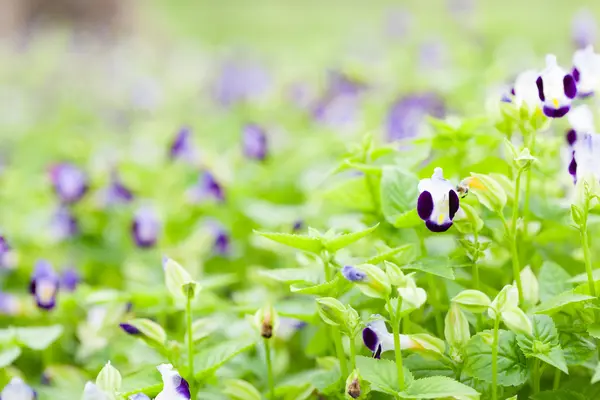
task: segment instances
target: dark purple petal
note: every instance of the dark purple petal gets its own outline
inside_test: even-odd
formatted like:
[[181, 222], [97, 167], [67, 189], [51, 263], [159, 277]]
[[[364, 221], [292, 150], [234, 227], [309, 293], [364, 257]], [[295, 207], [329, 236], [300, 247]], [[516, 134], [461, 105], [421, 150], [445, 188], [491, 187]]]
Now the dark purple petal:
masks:
[[292, 229], [293, 232], [297, 232], [301, 230], [302, 229], [304, 224], [302, 220], [298, 220], [294, 222]]
[[541, 101], [545, 101], [544, 88], [543, 84], [543, 80], [541, 76], [539, 76], [536, 81], [536, 83], [538, 90], [538, 95]]
[[62, 282], [61, 286], [66, 290], [71, 292], [75, 290], [80, 281], [80, 277], [79, 274], [75, 268], [68, 268], [63, 271], [62, 278]]
[[575, 130], [573, 129], [572, 129], [568, 131], [566, 135], [566, 139], [569, 146], [573, 146], [575, 143], [577, 139], [577, 134]]
[[7, 242], [4, 236], [0, 235], [0, 254], [3, 254], [9, 251], [10, 249], [10, 247]]
[[347, 265], [342, 268], [341, 272], [344, 277], [348, 280], [354, 282], [364, 281], [366, 279], [367, 275], [362, 271], [352, 266], [348, 265]]
[[458, 195], [455, 190], [450, 190], [449, 193], [449, 217], [452, 221], [454, 217], [459, 208], [459, 199]]
[[150, 209], [141, 208], [136, 214], [132, 223], [132, 236], [137, 246], [141, 248], [147, 248], [152, 247], [156, 244], [160, 230], [160, 224], [156, 216]]
[[185, 158], [191, 154], [189, 153], [193, 153], [193, 145], [191, 136], [192, 132], [190, 128], [183, 126], [178, 132], [174, 140], [171, 145], [170, 150], [170, 158], [172, 159]]
[[513, 86], [510, 91], [511, 95], [515, 96], [516, 94], [515, 95], [515, 90]]
[[381, 357], [382, 350], [382, 346], [379, 344], [373, 354], [373, 358], [380, 359]]
[[36, 264], [36, 266], [30, 282], [30, 291], [33, 295], [39, 308], [46, 310], [50, 310], [54, 308], [56, 303], [56, 298], [59, 288], [60, 280], [58, 275], [54, 271], [51, 264], [47, 261], [43, 260], [39, 260]]
[[428, 220], [433, 212], [434, 205], [433, 200], [431, 193], [427, 191], [423, 191], [418, 198], [417, 205], [417, 209], [419, 217], [423, 220]]
[[73, 165], [66, 163], [62, 163], [52, 166], [50, 169], [50, 177], [56, 193], [61, 201], [66, 204], [71, 204], [76, 202], [84, 196], [88, 189], [88, 185], [86, 176], [80, 169]]
[[228, 233], [221, 229], [215, 236], [214, 246], [214, 250], [216, 254], [222, 255], [226, 255], [230, 253], [230, 239]]
[[592, 96], [593, 94], [594, 96], [594, 90], [587, 92], [581, 92], [579, 90], [577, 94], [578, 98], [584, 99]]
[[566, 115], [570, 109], [570, 106], [564, 106], [557, 109], [551, 107], [545, 106], [544, 105], [543, 110], [544, 114], [548, 117], [553, 118], [560, 118]]
[[75, 217], [68, 208], [64, 207], [60, 207], [54, 216], [51, 222], [52, 230], [53, 235], [59, 240], [67, 239], [76, 236], [79, 232], [79, 226], [77, 221]]
[[572, 71], [572, 75], [575, 81], [575, 82], [579, 82], [580, 78], [580, 73], [578, 69], [574, 67]]
[[438, 224], [432, 221], [428, 220], [426, 222], [426, 226], [431, 232], [440, 233], [445, 232], [452, 226], [452, 222], [442, 223], [444, 224]]
[[137, 335], [141, 334], [141, 331], [137, 328], [134, 326], [128, 323], [120, 323], [119, 325], [122, 330], [128, 334], [133, 335]]
[[257, 124], [249, 124], [244, 127], [243, 134], [243, 150], [246, 157], [257, 160], [264, 160], [267, 155], [267, 138], [265, 130]]
[[569, 174], [573, 177], [574, 183], [576, 183], [577, 173], [577, 163], [575, 158], [575, 154], [573, 151], [572, 159], [568, 167]]
[[576, 83], [572, 75], [565, 75], [563, 79], [563, 82], [564, 92], [567, 97], [571, 99], [575, 98], [577, 94], [577, 88]]
[[[179, 395], [184, 396], [185, 399], [191, 399], [191, 396], [188, 382], [182, 377], [179, 377], [180, 381], [174, 383], [178, 386], [176, 386], [176, 391]], [[177, 380], [177, 377], [173, 378]]]
[[106, 190], [106, 198], [105, 200], [107, 205], [128, 203], [132, 201], [134, 196], [132, 192], [123, 184], [115, 170], [111, 174], [111, 181], [109, 185]]
[[201, 176], [202, 181], [201, 183], [204, 194], [209, 196], [221, 202], [225, 200], [225, 196], [223, 188], [215, 178], [213, 174], [207, 171]]
[[366, 327], [365, 329], [364, 327], [362, 334], [363, 338], [363, 342], [367, 348], [373, 352], [377, 350], [379, 343], [379, 339], [375, 331], [368, 327]]

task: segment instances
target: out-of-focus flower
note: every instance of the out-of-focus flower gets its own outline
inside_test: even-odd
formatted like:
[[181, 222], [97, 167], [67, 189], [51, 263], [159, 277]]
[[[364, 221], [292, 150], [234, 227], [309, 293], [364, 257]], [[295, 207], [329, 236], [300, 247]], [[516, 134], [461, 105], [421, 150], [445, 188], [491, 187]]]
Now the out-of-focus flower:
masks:
[[[568, 115], [568, 120], [572, 128], [572, 129], [567, 132], [566, 139], [570, 156], [570, 161], [568, 165], [568, 170], [575, 184], [577, 181], [577, 173], [576, 144], [579, 138], [583, 138], [586, 134], [589, 135], [593, 134], [595, 130], [594, 125], [593, 114], [587, 105], [582, 105], [573, 109]], [[579, 150], [585, 153], [587, 150], [585, 146]]]
[[120, 323], [119, 325], [122, 330], [128, 334], [133, 335], [137, 335], [141, 334], [141, 331], [136, 327], [129, 323]]
[[132, 201], [134, 197], [132, 192], [124, 185], [119, 176], [116, 170], [112, 170], [109, 184], [104, 190], [103, 197], [104, 195], [103, 201], [104, 205], [108, 206], [112, 205], [128, 203]]
[[170, 364], [162, 364], [157, 367], [157, 370], [161, 373], [163, 382], [163, 390], [158, 395], [155, 400], [190, 400], [191, 396], [188, 382], [182, 378], [178, 371]]
[[531, 111], [536, 110], [540, 105], [540, 101], [538, 88], [536, 82], [539, 76], [538, 72], [534, 70], [527, 70], [522, 72], [517, 76], [512, 92], [515, 104], [519, 109], [524, 105]]
[[15, 251], [11, 247], [8, 243], [4, 236], [0, 235], [0, 269], [11, 269], [16, 267], [17, 260], [17, 256]]
[[77, 270], [73, 267], [68, 267], [62, 272], [61, 287], [65, 290], [71, 292], [75, 291], [77, 287], [81, 280], [81, 278]]
[[278, 326], [275, 335], [278, 339], [287, 340], [293, 336], [296, 332], [306, 326], [306, 322], [292, 318], [284, 317], [280, 317]]
[[221, 223], [215, 220], [210, 220], [206, 222], [207, 228], [213, 238], [213, 249], [214, 253], [224, 256], [231, 253], [231, 240], [229, 232], [225, 228]]
[[569, 171], [572, 175], [575, 182], [579, 182], [582, 178], [590, 183], [595, 182], [600, 182], [600, 163], [597, 161], [600, 160], [600, 135], [595, 133], [586, 133], [582, 135], [578, 134], [577, 139], [573, 147], [573, 154], [574, 166], [569, 168]]
[[444, 42], [438, 39], [430, 39], [421, 44], [419, 51], [419, 63], [421, 67], [430, 70], [435, 70], [443, 68], [449, 65], [448, 47]]
[[600, 55], [595, 53], [592, 45], [588, 45], [588, 46], [575, 52], [573, 58], [573, 66], [572, 75], [577, 85], [577, 94], [581, 99], [591, 95], [600, 88]]
[[14, 315], [18, 314], [21, 309], [20, 303], [17, 297], [11, 294], [3, 292], [0, 292], [0, 315]]
[[328, 72], [328, 78], [327, 87], [323, 96], [319, 98], [313, 108], [313, 117], [319, 122], [331, 128], [338, 129], [342, 129], [355, 126], [357, 122], [360, 109], [360, 94], [365, 91], [366, 87], [363, 83], [358, 81], [339, 71], [332, 70]]
[[143, 393], [139, 393], [129, 396], [129, 400], [151, 400], [150, 397], [149, 397]]
[[459, 209], [459, 198], [454, 185], [443, 177], [443, 172], [441, 168], [435, 168], [432, 178], [424, 179], [420, 181], [418, 187], [420, 194], [417, 203], [417, 209], [419, 217], [424, 220], [428, 229], [433, 232], [445, 232], [452, 226], [454, 217]]
[[134, 107], [140, 110], [147, 111], [152, 111], [159, 107], [162, 101], [162, 90], [157, 81], [150, 77], [140, 78], [137, 82], [134, 83], [131, 92], [131, 101]]
[[83, 393], [82, 400], [111, 400], [110, 396], [102, 390], [95, 384], [89, 381], [85, 384]]
[[144, 205], [143, 207], [139, 208], [134, 217], [132, 224], [132, 232], [133, 238], [137, 246], [141, 248], [146, 248], [153, 247], [157, 242], [160, 231], [160, 223], [158, 217], [154, 211], [154, 210]]
[[213, 97], [221, 106], [229, 107], [233, 105], [258, 99], [266, 94], [270, 86], [270, 78], [267, 70], [261, 65], [253, 60], [233, 59], [229, 59], [224, 62], [220, 69], [219, 74], [214, 81], [212, 91]]
[[60, 279], [53, 269], [51, 264], [45, 260], [39, 260], [36, 264], [35, 269], [30, 282], [30, 291], [34, 296], [38, 307], [42, 309], [49, 310], [53, 309], [56, 304], [56, 297], [59, 291]]
[[3, 400], [33, 400], [37, 399], [37, 393], [20, 378], [14, 377], [4, 388], [0, 394], [0, 398]]
[[170, 147], [170, 153], [169, 151], [170, 158], [174, 160], [178, 159], [190, 163], [196, 162], [197, 155], [197, 151], [194, 145], [192, 135], [192, 131], [190, 127], [184, 126], [179, 130]]
[[77, 221], [75, 217], [67, 207], [61, 205], [52, 218], [50, 226], [52, 235], [53, 238], [58, 241], [64, 240], [76, 236], [79, 231], [79, 227]]
[[445, 111], [445, 107], [442, 99], [434, 93], [416, 93], [401, 98], [393, 103], [388, 114], [386, 124], [388, 140], [392, 141], [416, 137], [422, 130], [427, 116], [432, 116], [438, 118], [444, 117]]
[[[382, 353], [387, 351], [394, 350], [394, 341], [393, 334], [388, 331], [384, 321], [382, 320], [378, 320], [370, 323], [363, 329], [362, 335], [364, 344], [373, 354], [373, 358], [380, 358]], [[409, 349], [419, 347], [417, 343], [412, 340], [408, 335], [400, 334], [400, 345], [401, 349]]]
[[67, 163], [61, 163], [52, 166], [50, 169], [50, 178], [56, 193], [61, 201], [66, 204], [71, 204], [76, 202], [84, 196], [88, 189], [88, 185], [87, 178], [84, 172], [74, 165]]
[[577, 94], [577, 88], [575, 80], [572, 75], [568, 73], [562, 68], [558, 66], [556, 56], [550, 54], [546, 56], [546, 67], [541, 73], [536, 82], [538, 89], [538, 95], [543, 104], [543, 111], [546, 116], [553, 118], [560, 118], [567, 114], [570, 108], [572, 100]]
[[256, 124], [247, 124], [243, 129], [243, 149], [244, 155], [248, 158], [262, 161], [267, 157], [268, 147], [266, 131], [260, 126]]
[[575, 44], [580, 48], [584, 48], [595, 43], [597, 34], [597, 24], [592, 12], [587, 9], [581, 9], [573, 15], [572, 24], [572, 38]]
[[367, 274], [364, 272], [352, 266], [348, 265], [342, 268], [341, 272], [344, 277], [345, 278], [350, 281], [355, 282], [363, 281], [363, 280], [367, 279]]
[[303, 220], [296, 220], [293, 225], [292, 228], [292, 232], [297, 233], [295, 232], [299, 232], [302, 229], [304, 224]]
[[208, 171], [203, 171], [200, 176], [197, 183], [187, 191], [187, 197], [191, 202], [196, 203], [209, 199], [212, 199], [218, 202], [222, 202], [225, 201], [225, 193], [223, 188], [212, 173]]

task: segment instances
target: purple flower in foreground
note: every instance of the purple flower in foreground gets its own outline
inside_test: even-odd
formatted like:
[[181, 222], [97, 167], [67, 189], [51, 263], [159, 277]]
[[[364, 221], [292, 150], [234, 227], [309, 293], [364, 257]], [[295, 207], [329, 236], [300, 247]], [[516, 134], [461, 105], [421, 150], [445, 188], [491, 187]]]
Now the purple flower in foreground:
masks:
[[140, 207], [134, 217], [132, 224], [132, 232], [133, 238], [137, 246], [141, 248], [149, 248], [154, 246], [157, 242], [160, 231], [160, 223], [156, 214], [150, 207]]
[[170, 147], [170, 151], [169, 155], [172, 160], [180, 159], [189, 163], [193, 163], [197, 156], [197, 152], [194, 146], [192, 135], [192, 131], [190, 127], [184, 126], [178, 132]]
[[597, 34], [597, 23], [591, 11], [587, 9], [581, 9], [573, 16], [572, 23], [572, 38], [575, 44], [580, 48], [584, 48], [595, 43]]
[[51, 221], [51, 229], [53, 237], [57, 240], [62, 240], [70, 238], [76, 236], [79, 232], [79, 227], [76, 219], [69, 209], [67, 207], [61, 206], [56, 212], [53, 217]]
[[386, 124], [388, 140], [392, 141], [417, 137], [424, 125], [427, 116], [432, 116], [438, 118], [445, 116], [445, 109], [443, 101], [439, 96], [434, 93], [419, 93], [409, 95], [401, 98], [393, 103], [388, 114]]
[[66, 204], [71, 204], [76, 202], [84, 196], [88, 189], [87, 176], [77, 167], [68, 163], [61, 163], [55, 165], [50, 168], [50, 178], [56, 193], [62, 202]]
[[247, 158], [263, 161], [267, 156], [268, 146], [266, 132], [262, 127], [256, 124], [247, 124], [243, 129], [243, 152]]
[[213, 199], [218, 202], [222, 202], [225, 201], [225, 196], [224, 189], [211, 172], [205, 171], [200, 176], [197, 183], [187, 191], [187, 195], [190, 201], [194, 203], [198, 203], [207, 199]]
[[539, 98], [543, 104], [543, 111], [546, 116], [553, 118], [560, 118], [566, 115], [570, 109], [571, 103], [577, 94], [577, 89], [575, 80], [572, 75], [568, 73], [557, 64], [557, 58], [553, 55], [547, 55], [546, 60], [546, 67], [541, 73], [537, 79], [536, 83], [538, 90], [538, 94]]
[[81, 278], [77, 270], [73, 267], [69, 267], [64, 270], [62, 274], [61, 283], [61, 287], [65, 290], [69, 292], [75, 291], [77, 287], [81, 280]]
[[177, 370], [175, 370], [171, 364], [162, 364], [157, 367], [157, 370], [161, 373], [163, 382], [163, 390], [158, 395], [155, 400], [190, 400], [191, 396], [188, 382], [182, 377]]
[[454, 217], [459, 209], [459, 198], [455, 188], [450, 182], [443, 177], [443, 172], [441, 168], [435, 168], [434, 172], [431, 178], [420, 180], [418, 187], [420, 193], [417, 203], [417, 209], [419, 217], [424, 220], [428, 229], [433, 232], [445, 232], [452, 226]]
[[54, 308], [56, 304], [56, 297], [58, 293], [60, 281], [58, 276], [53, 269], [51, 264], [45, 260], [39, 260], [36, 264], [35, 269], [30, 282], [30, 291], [34, 296], [38, 307], [45, 310], [50, 310]]
[[0, 398], [3, 400], [33, 400], [37, 399], [37, 393], [20, 378], [14, 377], [4, 388], [0, 394]]
[[341, 272], [344, 277], [348, 280], [353, 282], [357, 282], [364, 281], [367, 277], [366, 273], [352, 266], [348, 265], [347, 265], [342, 268]]
[[[368, 349], [372, 352], [374, 358], [380, 358], [382, 353], [387, 351], [394, 350], [394, 339], [392, 334], [388, 332], [387, 328], [383, 320], [378, 320], [370, 323], [364, 328], [362, 334], [363, 338], [363, 342]], [[416, 343], [407, 335], [400, 334], [400, 345], [401, 349], [408, 349], [418, 347]]]

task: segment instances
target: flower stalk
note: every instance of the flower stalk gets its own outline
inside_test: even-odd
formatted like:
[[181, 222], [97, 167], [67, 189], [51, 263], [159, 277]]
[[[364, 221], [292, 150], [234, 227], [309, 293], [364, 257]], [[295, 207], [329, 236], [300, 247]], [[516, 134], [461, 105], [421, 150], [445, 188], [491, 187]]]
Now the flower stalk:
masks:
[[188, 372], [190, 388], [192, 395], [195, 395], [195, 385], [194, 356], [194, 343], [193, 339], [192, 318], [192, 302], [193, 296], [188, 295], [186, 303], [186, 319], [188, 350]]
[[389, 315], [392, 323], [392, 327], [394, 342], [395, 359], [396, 363], [398, 383], [400, 391], [403, 391], [405, 388], [405, 380], [403, 366], [403, 362], [401, 350], [400, 339], [400, 328], [401, 318], [399, 318], [400, 311], [402, 308], [402, 297], [398, 296], [397, 300], [396, 313]]
[[271, 349], [270, 342], [268, 338], [263, 338], [263, 342], [265, 347], [265, 355], [267, 367], [267, 375], [270, 397], [270, 399], [273, 400], [275, 399], [274, 388], [274, 379], [272, 365], [271, 353]]
[[497, 382], [498, 368], [497, 364], [498, 362], [498, 358], [499, 330], [500, 316], [497, 312], [494, 319], [493, 337], [492, 350], [492, 400], [497, 400]]

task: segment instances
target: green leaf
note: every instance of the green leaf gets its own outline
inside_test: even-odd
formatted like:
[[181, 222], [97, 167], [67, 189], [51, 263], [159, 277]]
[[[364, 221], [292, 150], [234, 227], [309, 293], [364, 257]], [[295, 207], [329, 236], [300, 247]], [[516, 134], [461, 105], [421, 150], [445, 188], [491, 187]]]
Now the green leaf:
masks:
[[123, 379], [120, 393], [125, 397], [138, 393], [143, 393], [152, 397], [156, 396], [162, 389], [163, 384], [160, 380], [160, 375], [155, 367], [148, 367], [124, 377]]
[[394, 224], [398, 222], [399, 217], [411, 211], [415, 208], [417, 200], [419, 194], [418, 187], [419, 180], [417, 176], [405, 171], [400, 168], [393, 166], [385, 166], [382, 171], [381, 184], [381, 210], [384, 216], [389, 223]]
[[391, 261], [397, 256], [402, 253], [409, 251], [413, 249], [414, 245], [410, 244], [404, 245], [382, 253], [366, 260], [362, 263], [376, 265], [385, 261]]
[[[525, 357], [519, 349], [516, 340], [516, 335], [512, 332], [504, 330], [499, 330], [498, 369], [498, 384], [504, 386], [517, 386], [522, 384], [528, 380], [528, 372]], [[465, 362], [464, 371], [471, 376], [489, 383], [492, 381], [492, 344], [493, 342], [492, 331], [486, 330], [475, 335], [470, 339], [465, 349]]]
[[344, 278], [339, 273], [335, 278], [330, 281], [316, 285], [294, 284], [290, 286], [290, 290], [295, 293], [315, 295], [317, 296], [336, 297], [348, 291], [352, 287], [352, 283]]
[[[372, 385], [372, 390], [378, 391], [394, 395], [396, 395], [399, 390], [396, 365], [393, 361], [384, 359], [377, 359], [369, 357], [357, 356], [356, 359], [356, 364], [362, 378], [371, 383]], [[404, 368], [405, 383], [407, 386], [411, 384], [414, 378], [408, 369]]]
[[503, 187], [491, 176], [483, 174], [471, 173], [470, 190], [478, 199], [480, 203], [493, 212], [501, 212], [506, 204], [507, 202], [507, 196]]
[[456, 373], [452, 367], [451, 362], [445, 358], [432, 357], [422, 354], [413, 353], [404, 359], [404, 364], [411, 372], [416, 379], [434, 376], [440, 376], [455, 377]]
[[330, 392], [339, 390], [340, 372], [338, 368], [331, 370], [319, 370], [312, 376], [311, 381], [312, 385], [321, 392], [325, 394]]
[[393, 223], [392, 223], [394, 227], [399, 228], [411, 228], [416, 227], [424, 223], [419, 216], [416, 208], [412, 210], [399, 215]]
[[552, 318], [546, 315], [533, 315], [532, 335], [521, 334], [517, 335], [517, 340], [519, 347], [527, 357], [535, 357], [555, 367], [568, 374], [568, 370], [562, 349], [560, 345], [558, 333]]
[[239, 379], [231, 379], [224, 382], [224, 386], [223, 393], [228, 395], [231, 399], [236, 400], [261, 400], [262, 398], [260, 393], [253, 385], [246, 381]]
[[222, 343], [212, 348], [202, 350], [194, 359], [196, 378], [203, 378], [208, 376], [215, 372], [219, 368], [228, 361], [237, 355], [248, 350], [254, 346], [253, 342], [249, 340], [238, 340]]
[[4, 368], [11, 365], [21, 354], [21, 349], [17, 346], [13, 346], [0, 350], [0, 368]]
[[583, 336], [578, 334], [572, 333], [560, 332], [559, 338], [564, 354], [567, 365], [581, 365], [594, 356], [596, 349], [594, 342]]
[[15, 332], [17, 341], [28, 348], [35, 350], [44, 350], [60, 337], [63, 332], [63, 327], [60, 325], [54, 325], [46, 327], [37, 327], [15, 328]]
[[379, 225], [379, 223], [371, 227], [361, 231], [345, 234], [340, 235], [332, 239], [328, 239], [324, 240], [324, 245], [327, 250], [334, 252], [341, 249], [346, 247], [355, 242], [367, 236], [375, 230]]
[[549, 261], [543, 262], [543, 264], [538, 275], [539, 291], [541, 301], [544, 302], [559, 294], [572, 289], [572, 285], [568, 283], [570, 275], [556, 263]]
[[436, 399], [444, 397], [471, 396], [477, 396], [480, 394], [474, 389], [449, 377], [436, 376], [416, 380], [409, 385], [406, 390], [400, 393], [400, 397], [408, 399]]
[[587, 329], [588, 334], [596, 339], [600, 339], [600, 324], [592, 324], [594, 325], [590, 325]]
[[281, 244], [301, 250], [313, 253], [318, 253], [323, 250], [323, 246], [321, 238], [310, 236], [283, 233], [263, 232], [255, 231], [257, 234]]
[[551, 391], [547, 391], [541, 392], [532, 396], [530, 400], [587, 400], [588, 398], [582, 394], [578, 393], [568, 390], [555, 390]]
[[335, 184], [328, 190], [320, 194], [321, 199], [329, 204], [338, 206], [346, 209], [367, 212], [372, 212], [376, 211], [370, 192], [370, 189], [365, 176], [358, 176], [340, 182]]
[[403, 266], [402, 269], [412, 270], [416, 270], [424, 272], [430, 274], [439, 276], [448, 279], [454, 280], [455, 276], [453, 268], [456, 267], [461, 267], [464, 265], [455, 263], [452, 259], [444, 258], [427, 258], [429, 259], [420, 260], [416, 262]]
[[288, 284], [297, 283], [313, 284], [318, 282], [321, 276], [320, 272], [304, 268], [282, 268], [280, 269], [262, 270], [258, 271], [259, 275], [267, 277], [274, 280]]
[[553, 297], [545, 301], [541, 304], [537, 306], [534, 310], [536, 314], [546, 314], [551, 315], [559, 311], [566, 306], [572, 304], [579, 303], [587, 301], [594, 299], [594, 297], [584, 294], [574, 293], [574, 290], [569, 290]]

